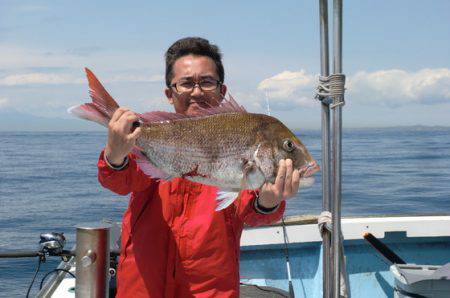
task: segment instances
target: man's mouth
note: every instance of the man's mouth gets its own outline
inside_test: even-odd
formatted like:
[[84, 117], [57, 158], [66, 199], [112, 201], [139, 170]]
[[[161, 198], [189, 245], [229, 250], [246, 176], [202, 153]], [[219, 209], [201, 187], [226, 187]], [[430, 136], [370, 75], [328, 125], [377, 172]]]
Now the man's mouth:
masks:
[[209, 108], [211, 106], [208, 102], [204, 101], [191, 101], [189, 104], [190, 107], [197, 108]]

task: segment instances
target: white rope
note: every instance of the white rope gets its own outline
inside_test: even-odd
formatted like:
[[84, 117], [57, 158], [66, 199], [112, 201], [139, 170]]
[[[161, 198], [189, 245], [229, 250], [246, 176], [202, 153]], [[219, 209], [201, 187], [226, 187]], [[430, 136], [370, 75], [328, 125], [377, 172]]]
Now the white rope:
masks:
[[[348, 276], [346, 269], [346, 258], [344, 254], [343, 239], [342, 231], [340, 234], [340, 259], [341, 267], [340, 265], [341, 270], [340, 275], [341, 275], [340, 282], [340, 297], [344, 297], [346, 298], [350, 297], [349, 285]], [[327, 232], [332, 232], [332, 216], [331, 212], [327, 211], [322, 211], [318, 218], [318, 227], [320, 232], [321, 238]]]
[[326, 231], [331, 232], [332, 232], [332, 216], [331, 212], [327, 211], [324, 211], [319, 215], [318, 220], [318, 224], [320, 233], [323, 238], [323, 235]]
[[344, 99], [345, 87], [345, 74], [333, 74], [329, 76], [319, 76], [319, 81], [318, 85], [316, 89], [316, 93], [315, 98], [325, 104], [329, 105], [333, 109], [339, 106], [343, 106], [345, 103]]

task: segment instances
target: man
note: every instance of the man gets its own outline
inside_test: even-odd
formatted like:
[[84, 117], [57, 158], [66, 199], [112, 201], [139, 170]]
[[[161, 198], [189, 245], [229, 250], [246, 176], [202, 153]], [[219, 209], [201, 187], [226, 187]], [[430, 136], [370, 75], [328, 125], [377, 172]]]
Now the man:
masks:
[[[280, 219], [284, 211], [286, 199], [295, 195], [299, 186], [299, 172], [292, 169], [292, 160], [281, 161], [275, 184], [265, 184], [260, 191], [242, 191], [238, 200], [225, 209], [215, 212], [217, 187], [204, 185], [179, 178], [166, 182], [157, 181], [145, 175], [139, 168], [130, 152], [141, 132], [140, 128], [133, 129], [133, 124], [139, 118], [128, 109], [120, 108], [114, 114], [109, 124], [108, 139], [105, 149], [101, 154], [98, 163], [100, 184], [121, 195], [131, 193], [130, 204], [123, 217], [120, 261], [118, 267], [118, 297], [239, 297], [239, 266], [240, 238], [244, 223], [252, 226], [270, 223]], [[196, 115], [200, 109], [219, 105], [227, 90], [224, 84], [224, 72], [219, 49], [203, 38], [184, 38], [174, 43], [166, 53], [166, 87], [165, 94], [177, 113], [189, 115]]]

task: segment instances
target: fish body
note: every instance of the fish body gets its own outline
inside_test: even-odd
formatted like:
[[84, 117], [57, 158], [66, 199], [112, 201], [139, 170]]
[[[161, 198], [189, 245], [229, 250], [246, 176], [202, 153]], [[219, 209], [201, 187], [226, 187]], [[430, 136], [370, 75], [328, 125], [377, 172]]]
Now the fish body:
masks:
[[[278, 160], [290, 158], [293, 162], [293, 167], [301, 172], [301, 181], [311, 181], [311, 175], [319, 170], [318, 165], [298, 138], [282, 123], [277, 119], [268, 115], [248, 113], [230, 97], [222, 102], [221, 106], [202, 110], [198, 115], [190, 116], [165, 112], [150, 112], [139, 115], [140, 119], [141, 133], [136, 142], [136, 146], [133, 150], [139, 166], [145, 173], [154, 178], [168, 180], [178, 176], [189, 180], [218, 187], [222, 190], [236, 192], [243, 189], [257, 189], [267, 182], [274, 183], [278, 170]], [[97, 122], [106, 126], [115, 110], [119, 107], [93, 74], [86, 68], [92, 102], [72, 108], [68, 111], [81, 118]], [[221, 208], [228, 206], [235, 199], [229, 199]]]
[[[257, 189], [266, 182], [274, 182], [278, 168], [279, 159], [291, 158], [294, 163], [294, 167], [299, 169], [313, 161], [311, 157], [294, 134], [293, 134], [277, 119], [263, 114], [241, 113], [221, 113], [207, 116], [168, 121], [157, 123], [147, 123], [142, 125], [142, 134], [137, 140], [137, 145], [141, 148], [143, 153], [154, 166], [165, 171], [170, 177], [183, 177], [189, 180], [205, 184], [214, 185], [227, 190], [239, 190], [242, 186], [243, 175], [245, 167], [254, 167], [246, 170], [259, 171], [263, 175], [247, 176], [247, 185]], [[290, 140], [297, 146], [299, 151], [291, 153], [278, 149], [283, 147], [282, 141]]]

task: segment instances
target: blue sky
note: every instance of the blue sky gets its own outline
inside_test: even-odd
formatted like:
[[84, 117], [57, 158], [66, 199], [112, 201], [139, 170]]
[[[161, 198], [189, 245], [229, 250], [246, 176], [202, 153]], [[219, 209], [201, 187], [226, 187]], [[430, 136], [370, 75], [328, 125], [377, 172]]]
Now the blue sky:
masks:
[[[320, 105], [312, 98], [320, 70], [319, 41], [318, 1], [131, 1], [126, 4], [122, 1], [13, 1], [1, 0], [0, 5], [0, 112], [14, 110], [31, 115], [54, 118], [71, 118], [66, 112], [68, 107], [87, 101], [88, 91], [83, 71], [85, 66], [93, 70], [119, 103], [140, 112], [154, 110], [171, 110], [163, 94], [164, 52], [176, 39], [187, 36], [202, 36], [219, 45], [224, 55], [226, 82], [232, 95], [251, 112], [265, 112], [267, 96], [273, 113], [291, 128], [318, 128], [320, 124]], [[346, 105], [343, 111], [344, 127], [375, 127], [403, 125], [450, 125], [450, 1], [353, 1], [344, 1], [344, 30], [343, 69], [347, 77]]]

